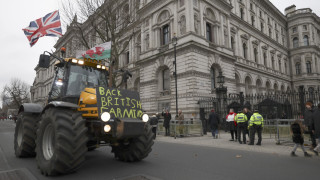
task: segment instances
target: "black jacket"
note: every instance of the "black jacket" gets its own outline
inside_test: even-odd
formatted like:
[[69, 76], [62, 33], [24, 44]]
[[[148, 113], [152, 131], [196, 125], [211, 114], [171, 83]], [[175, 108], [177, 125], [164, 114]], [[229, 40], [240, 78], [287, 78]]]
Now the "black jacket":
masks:
[[247, 116], [248, 122], [251, 118], [252, 114], [251, 112], [247, 112], [245, 115]]
[[163, 112], [162, 114], [164, 118], [164, 122], [163, 125], [166, 129], [167, 128], [170, 126], [171, 115], [169, 112], [168, 114]]
[[213, 129], [217, 129], [219, 124], [220, 124], [220, 120], [219, 115], [214, 112], [211, 112], [209, 115], [209, 120], [210, 128]]
[[318, 109], [314, 111], [313, 116], [314, 114], [312, 121], [312, 130], [313, 130], [316, 132], [314, 133], [316, 137], [320, 137], [320, 109]]
[[312, 123], [313, 114], [313, 110], [310, 110], [306, 109], [304, 113], [304, 123], [308, 128], [311, 127]]

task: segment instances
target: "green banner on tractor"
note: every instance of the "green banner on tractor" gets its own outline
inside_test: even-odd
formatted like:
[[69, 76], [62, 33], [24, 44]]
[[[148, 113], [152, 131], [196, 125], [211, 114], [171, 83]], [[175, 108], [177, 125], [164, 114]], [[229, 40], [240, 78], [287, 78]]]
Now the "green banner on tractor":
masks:
[[100, 117], [103, 112], [107, 112], [111, 114], [111, 119], [141, 119], [143, 114], [140, 98], [139, 94], [138, 92], [121, 89], [110, 88], [102, 87], [97, 87], [96, 90], [97, 102], [99, 115]]

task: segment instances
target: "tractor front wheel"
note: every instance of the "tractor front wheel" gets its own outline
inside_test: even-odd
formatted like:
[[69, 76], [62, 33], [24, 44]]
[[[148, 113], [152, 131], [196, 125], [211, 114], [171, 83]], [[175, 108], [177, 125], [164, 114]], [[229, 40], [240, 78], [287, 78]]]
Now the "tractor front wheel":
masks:
[[75, 110], [58, 108], [48, 108], [42, 116], [37, 133], [36, 145], [36, 149], [37, 155], [36, 157], [38, 166], [40, 169], [42, 174], [51, 176], [53, 175], [64, 174], [72, 172], [76, 170], [81, 166], [85, 159], [85, 154], [87, 151], [87, 137], [86, 135], [87, 129], [85, 125], [85, 121], [82, 117], [80, 113]]

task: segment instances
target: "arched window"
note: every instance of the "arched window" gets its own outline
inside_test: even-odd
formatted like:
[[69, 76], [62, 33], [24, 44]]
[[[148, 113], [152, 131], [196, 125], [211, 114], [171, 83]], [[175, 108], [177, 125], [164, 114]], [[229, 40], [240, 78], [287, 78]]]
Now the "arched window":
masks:
[[264, 52], [263, 56], [264, 60], [264, 66], [268, 67], [267, 66], [267, 56], [265, 52]]
[[272, 69], [275, 70], [275, 61], [273, 56], [271, 57], [272, 65]]
[[247, 47], [246, 43], [243, 43], [243, 55], [244, 59], [247, 59]]
[[169, 44], [169, 32], [170, 34], [169, 29], [169, 25], [164, 25], [162, 29], [163, 30], [162, 37], [162, 45], [166, 45]]
[[255, 20], [254, 16], [251, 16], [252, 27], [253, 26], [254, 28]]
[[279, 70], [282, 74], [282, 65], [281, 60], [278, 61], [279, 66]]
[[306, 34], [304, 37], [304, 46], [309, 46], [309, 38]]
[[206, 36], [208, 41], [213, 42], [212, 34], [212, 30], [211, 25], [210, 23], [206, 23]]
[[258, 62], [258, 53], [257, 48], [254, 48], [254, 59], [257, 64]]
[[216, 87], [216, 72], [214, 67], [212, 67], [211, 70], [210, 74], [211, 72], [211, 89], [215, 89]]
[[306, 63], [306, 69], [308, 74], [311, 74], [312, 72], [311, 63], [312, 62], [308, 61]]
[[299, 47], [299, 40], [296, 36], [294, 39], [293, 37], [293, 48], [295, 48]]
[[301, 65], [298, 61], [298, 63], [296, 63], [295, 67], [296, 65], [296, 75], [300, 75], [301, 73]]
[[170, 90], [170, 71], [167, 67], [166, 69], [164, 69], [162, 73], [163, 83], [163, 91], [166, 91]]

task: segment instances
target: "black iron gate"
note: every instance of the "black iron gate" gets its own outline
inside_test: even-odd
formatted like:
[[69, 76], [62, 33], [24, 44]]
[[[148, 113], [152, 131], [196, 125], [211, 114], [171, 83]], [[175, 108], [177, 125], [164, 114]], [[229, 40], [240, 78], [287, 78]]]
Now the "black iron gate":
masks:
[[[305, 91], [301, 89], [297, 92], [275, 93], [271, 93], [251, 95], [244, 95], [243, 93], [237, 94], [232, 94], [226, 95], [221, 98], [216, 98], [210, 97], [206, 98], [202, 98], [199, 100], [200, 112], [200, 120], [207, 120], [212, 109], [215, 109], [215, 112], [217, 112], [222, 120], [222, 126], [224, 128], [225, 118], [231, 108], [233, 108], [236, 112], [246, 107], [250, 110], [253, 110], [254, 108], [258, 108], [260, 113], [262, 114], [265, 119], [301, 119], [304, 111], [305, 111], [305, 102], [311, 102], [316, 107], [320, 102], [319, 91]], [[211, 130], [208, 127], [207, 131]]]

